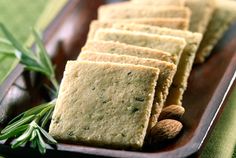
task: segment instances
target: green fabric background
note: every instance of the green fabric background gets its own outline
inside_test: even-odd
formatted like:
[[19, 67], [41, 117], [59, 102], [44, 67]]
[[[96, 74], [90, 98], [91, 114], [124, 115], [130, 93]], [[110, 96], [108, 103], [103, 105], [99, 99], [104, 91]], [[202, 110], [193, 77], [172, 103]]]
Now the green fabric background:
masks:
[[[3, 22], [14, 34], [22, 43], [26, 42], [26, 41], [29, 36], [30, 31], [30, 27], [35, 25], [37, 20], [47, 4], [48, 0], [15, 0], [11, 3], [13, 1], [5, 0], [0, 0], [0, 22]], [[217, 124], [202, 154], [201, 157], [206, 158], [228, 158], [232, 157], [236, 158], [236, 146], [235, 148], [236, 140], [236, 104], [236, 90], [232, 94], [220, 120]], [[9, 70], [14, 67], [17, 63], [17, 59], [0, 54], [0, 85], [10, 71]], [[48, 12], [52, 10], [53, 9], [47, 8]], [[0, 34], [1, 38], [2, 36], [1, 32]]]
[[[47, 0], [16, 0], [12, 1], [6, 0], [0, 0], [0, 22], [4, 24], [11, 32], [14, 32], [14, 36], [23, 43], [25, 43], [28, 37], [32, 27], [36, 24], [37, 20], [44, 9], [46, 5]], [[8, 75], [18, 62], [16, 58], [2, 54], [0, 52], [0, 84], [3, 82]], [[0, 37], [3, 37], [2, 33], [0, 31]], [[12, 2], [14, 3], [9, 3]]]
[[207, 144], [203, 152], [201, 157], [204, 158], [229, 158], [233, 157], [236, 158], [236, 108], [236, 90], [234, 90], [234, 91], [231, 95], [226, 107], [225, 108], [223, 112], [223, 114], [220, 119], [213, 131]]

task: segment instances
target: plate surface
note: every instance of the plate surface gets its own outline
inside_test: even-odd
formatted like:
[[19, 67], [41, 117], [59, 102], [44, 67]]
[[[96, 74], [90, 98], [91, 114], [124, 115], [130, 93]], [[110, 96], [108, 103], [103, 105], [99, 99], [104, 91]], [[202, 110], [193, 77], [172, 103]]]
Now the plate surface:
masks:
[[[202, 65], [195, 65], [190, 77], [188, 88], [185, 94], [183, 104], [186, 110], [186, 112], [182, 120], [185, 128], [178, 138], [169, 144], [160, 148], [154, 147], [150, 149], [144, 147], [143, 151], [125, 151], [91, 147], [81, 145], [65, 144], [58, 143], [57, 150], [50, 148], [45, 157], [51, 156], [64, 157], [67, 155], [71, 157], [81, 156], [82, 157], [98, 156], [105, 157], [134, 157], [138, 158], [155, 157], [161, 157], [165, 158], [172, 157], [182, 157], [197, 156], [200, 152], [207, 140], [207, 138], [215, 124], [223, 109], [228, 95], [236, 76], [236, 57], [235, 53], [236, 47], [236, 24], [234, 24], [214, 49], [212, 54], [206, 62]], [[65, 65], [67, 60], [76, 59], [82, 46], [84, 45], [91, 20], [96, 18], [96, 11], [98, 6], [107, 2], [100, 0], [76, 0], [69, 1], [67, 5], [46, 31], [45, 43], [48, 50], [51, 54], [54, 62], [57, 66], [57, 77], [59, 81], [62, 77]], [[19, 74], [13, 72], [13, 78], [9, 77], [9, 82], [18, 78], [13, 85], [8, 83], [3, 90], [8, 91], [0, 105], [0, 119], [3, 122], [8, 120], [20, 112], [38, 103], [48, 99], [48, 96], [44, 94], [44, 89], [39, 84], [31, 85], [43, 81], [42, 76], [36, 76], [33, 83], [28, 83], [30, 76], [27, 72], [18, 77]], [[12, 153], [7, 141], [0, 149], [0, 153], [16, 154], [37, 154], [34, 150], [27, 147], [19, 149]]]

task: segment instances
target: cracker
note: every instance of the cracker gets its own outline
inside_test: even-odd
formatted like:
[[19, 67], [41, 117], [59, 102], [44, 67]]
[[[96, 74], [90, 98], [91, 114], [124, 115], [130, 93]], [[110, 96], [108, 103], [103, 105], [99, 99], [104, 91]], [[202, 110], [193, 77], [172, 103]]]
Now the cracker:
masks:
[[177, 62], [177, 58], [169, 53], [159, 50], [147, 48], [131, 45], [126, 44], [117, 42], [107, 41], [101, 41], [89, 40], [82, 49], [83, 52], [87, 52], [91, 51], [94, 52], [105, 53], [121, 55], [126, 55], [138, 57], [142, 58], [157, 59], [173, 63], [175, 63]]
[[134, 6], [132, 5], [122, 6], [122, 7], [115, 5], [103, 5], [105, 6], [101, 6], [98, 11], [98, 19], [101, 20], [105, 20], [124, 19], [143, 18], [190, 18], [191, 12], [189, 9], [190, 8], [184, 7], [168, 6], [158, 7], [153, 6], [139, 5]]
[[127, 31], [115, 29], [99, 29], [96, 33], [94, 39], [97, 40], [112, 41], [124, 43], [137, 46], [150, 48], [164, 51], [168, 52], [174, 56], [178, 58], [175, 64], [178, 65], [179, 60], [182, 53], [186, 45], [186, 41], [182, 38], [175, 37], [171, 36], [155, 35], [146, 33]]
[[101, 28], [111, 28], [113, 24], [118, 23], [133, 23], [149, 25], [156, 26], [171, 28], [176, 29], [184, 30], [188, 30], [189, 26], [189, 20], [188, 18], [182, 19], [184, 18], [138, 18], [136, 19], [127, 19], [111, 20], [101, 21], [95, 20], [91, 22], [88, 37], [88, 39], [93, 39], [94, 36], [96, 31]]
[[151, 5], [164, 6], [168, 6], [170, 5], [182, 7], [185, 5], [185, 0], [132, 0], [131, 2], [135, 3], [136, 4], [140, 4]]
[[215, 8], [215, 0], [187, 0], [186, 2], [186, 6], [189, 7], [192, 13], [190, 23], [190, 31], [194, 32], [205, 33], [207, 27], [212, 17], [213, 12]]
[[166, 62], [158, 60], [140, 58], [124, 55], [118, 55], [102, 53], [86, 52], [88, 53], [81, 53], [78, 59], [79, 60], [83, 60], [99, 62], [111, 62], [125, 64], [129, 64], [140, 65], [157, 68], [160, 69], [159, 79], [158, 79], [156, 88], [155, 93], [155, 97], [152, 109], [149, 125], [149, 129], [156, 125], [159, 116], [159, 112], [158, 109], [161, 109], [163, 106], [169, 91], [169, 88], [172, 83], [173, 78], [176, 72], [176, 66], [173, 64]]
[[[196, 52], [198, 48], [202, 38], [202, 34], [198, 33], [194, 33], [187, 31], [176, 30], [165, 28], [155, 27], [136, 24], [117, 24], [113, 26], [114, 28], [129, 31], [133, 31], [137, 32], [137, 31], [146, 33], [163, 35], [167, 35], [184, 38], [186, 40], [187, 44], [183, 51], [183, 53], [180, 59], [180, 61], [178, 65], [176, 74], [174, 78], [173, 84], [170, 89], [169, 96], [168, 96], [166, 104], [169, 105], [174, 104], [181, 105], [182, 101], [183, 95], [187, 87], [188, 80], [196, 54]], [[176, 91], [180, 91], [177, 93], [176, 95]]]
[[236, 9], [235, 11], [236, 6], [236, 2], [231, 0], [218, 0], [216, 5], [216, 9], [213, 15], [212, 19], [209, 24], [207, 28], [207, 31], [204, 36], [203, 40], [197, 53], [195, 63], [203, 63], [210, 54], [214, 47], [221, 38], [225, 32], [236, 19]]
[[49, 132], [55, 139], [59, 140], [98, 146], [123, 149], [129, 148], [134, 149], [140, 149], [143, 145], [148, 125], [154, 97], [156, 83], [158, 78], [159, 70], [155, 68], [133, 65], [109, 63], [90, 62], [82, 61], [69, 61], [66, 66], [63, 79], [60, 88], [58, 97], [50, 126]]

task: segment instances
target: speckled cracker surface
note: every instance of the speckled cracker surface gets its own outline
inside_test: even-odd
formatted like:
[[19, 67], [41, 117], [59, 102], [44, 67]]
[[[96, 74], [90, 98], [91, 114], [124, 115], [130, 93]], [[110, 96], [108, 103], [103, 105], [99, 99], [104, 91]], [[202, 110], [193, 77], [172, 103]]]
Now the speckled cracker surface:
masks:
[[194, 32], [205, 33], [205, 32], [210, 20], [211, 20], [213, 12], [215, 8], [215, 0], [187, 0], [186, 2], [186, 6], [189, 7], [192, 13], [190, 23], [190, 31]]
[[160, 7], [152, 6], [138, 5], [132, 6], [134, 5], [128, 5], [126, 6], [122, 5], [122, 7], [118, 5], [103, 5], [105, 6], [101, 6], [98, 11], [98, 19], [100, 20], [104, 20], [123, 19], [142, 18], [189, 18], [191, 15], [191, 11], [186, 7], [166, 6]]
[[[146, 33], [129, 31], [114, 29], [99, 29], [96, 33], [94, 39], [97, 40], [112, 41], [124, 43], [137, 46], [150, 48], [164, 51], [168, 52], [173, 55], [177, 56], [177, 59], [179, 59], [186, 45], [185, 39], [171, 36], [155, 35]], [[179, 60], [177, 60], [175, 65], [177, 65]]]
[[117, 20], [117, 22], [122, 21], [128, 23], [133, 23], [149, 25], [154, 26], [165, 27], [175, 29], [184, 30], [188, 30], [189, 28], [190, 19], [188, 18], [138, 18], [134, 19], [120, 20]]
[[176, 63], [176, 59], [177, 60], [175, 56], [173, 56], [169, 53], [159, 50], [147, 48], [131, 45], [126, 44], [117, 42], [107, 41], [101, 41], [89, 40], [82, 49], [83, 52], [90, 51], [101, 53], [105, 53], [121, 55], [126, 55], [138, 57], [142, 58], [157, 59], [173, 63]]
[[56, 140], [71, 141], [77, 143], [82, 143], [92, 145], [118, 148], [125, 149], [125, 148], [140, 149], [143, 144], [150, 116], [153, 101], [156, 83], [158, 78], [159, 70], [154, 68], [141, 66], [110, 63], [89, 62], [81, 61], [69, 61], [66, 66], [63, 79], [61, 84], [57, 101], [50, 126], [49, 132]]
[[[149, 33], [154, 34], [167, 35], [184, 38], [186, 40], [187, 44], [183, 51], [180, 61], [178, 65], [176, 74], [174, 78], [173, 84], [170, 89], [169, 96], [168, 96], [166, 104], [168, 105], [175, 104], [181, 105], [182, 104], [182, 100], [183, 94], [185, 91], [187, 87], [188, 80], [196, 54], [196, 52], [198, 48], [202, 38], [202, 34], [198, 33], [194, 33], [187, 31], [176, 30], [165, 28], [155, 27], [136, 24], [117, 24], [113, 26], [113, 27], [117, 29], [121, 29], [131, 31], [137, 31]], [[177, 93], [176, 95], [176, 91], [180, 91]]]
[[156, 125], [159, 115], [159, 111], [157, 110], [163, 107], [163, 106], [169, 91], [169, 88], [172, 83], [173, 78], [176, 72], [176, 66], [173, 64], [166, 62], [158, 60], [140, 58], [124, 55], [118, 55], [102, 53], [96, 53], [92, 52], [88, 53], [84, 53], [82, 52], [79, 57], [78, 60], [84, 60], [100, 62], [110, 62], [126, 64], [130, 64], [147, 66], [157, 68], [160, 70], [159, 78], [157, 83], [154, 102], [153, 104], [149, 125], [149, 129]]
[[93, 39], [94, 36], [96, 31], [100, 28], [111, 28], [113, 24], [118, 23], [133, 23], [149, 25], [156, 26], [171, 28], [175, 29], [186, 30], [189, 28], [189, 18], [139, 18], [135, 19], [125, 19], [109, 20], [101, 21], [95, 20], [91, 22], [89, 31], [88, 35], [88, 39]]
[[236, 1], [230, 0], [217, 0], [216, 6], [216, 10], [214, 12], [211, 20], [207, 28], [207, 32], [205, 34], [202, 42], [196, 56], [195, 63], [203, 63], [208, 56], [210, 55], [214, 47], [223, 35], [228, 28], [229, 28], [232, 23], [236, 21]]
[[93, 20], [90, 24], [89, 29], [89, 31], [88, 35], [87, 40], [89, 40], [93, 39], [95, 34], [98, 29], [103, 28], [111, 28], [113, 24], [113, 22], [111, 21], [103, 21]]
[[192, 13], [190, 22], [190, 26], [189, 30], [193, 32], [196, 32], [205, 33], [205, 32], [210, 20], [211, 20], [213, 12], [215, 8], [215, 0], [187, 0], [186, 2], [186, 6], [189, 7]]
[[176, 6], [180, 6], [180, 7], [185, 5], [185, 0], [133, 0], [130, 2], [137, 4], [141, 4], [152, 5], [163, 6], [167, 6], [171, 5]]

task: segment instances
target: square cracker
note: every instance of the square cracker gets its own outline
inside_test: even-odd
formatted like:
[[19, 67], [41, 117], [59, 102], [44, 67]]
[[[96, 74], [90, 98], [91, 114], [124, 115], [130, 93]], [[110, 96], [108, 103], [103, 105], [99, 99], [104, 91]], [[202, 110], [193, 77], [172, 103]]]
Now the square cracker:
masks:
[[66, 66], [63, 79], [60, 88], [58, 97], [50, 126], [49, 132], [55, 139], [60, 140], [99, 146], [119, 148], [122, 149], [128, 148], [135, 149], [140, 149], [143, 145], [144, 140], [150, 117], [151, 110], [154, 97], [156, 83], [158, 78], [159, 70], [155, 68], [133, 65], [109, 63], [90, 62], [82, 61], [69, 61]]
[[207, 32], [205, 34], [199, 49], [196, 56], [195, 63], [203, 63], [208, 56], [210, 55], [212, 50], [217, 43], [223, 35], [225, 32], [236, 19], [236, 2], [232, 0], [217, 0], [216, 6], [216, 10], [214, 12], [211, 20], [207, 28]]
[[101, 53], [105, 53], [121, 55], [126, 55], [133, 56], [141, 58], [157, 59], [168, 62], [172, 63], [176, 63], [177, 59], [177, 58], [169, 53], [159, 50], [147, 48], [131, 45], [126, 44], [117, 42], [109, 41], [104, 41], [88, 40], [85, 45], [82, 49], [83, 52], [87, 52], [89, 51]]
[[124, 5], [121, 7], [117, 5], [103, 5], [105, 6], [101, 6], [98, 11], [98, 19], [102, 21], [103, 20], [125, 19], [144, 18], [190, 18], [191, 14], [191, 12], [189, 8], [185, 7], [167, 6], [159, 7], [154, 6], [138, 5], [135, 6], [131, 5], [124, 6]]
[[170, 36], [157, 35], [139, 32], [128, 31], [115, 29], [99, 29], [96, 33], [94, 39], [97, 40], [111, 41], [124, 43], [137, 46], [150, 48], [165, 51], [177, 57], [176, 63], [174, 64], [178, 65], [179, 60], [186, 45], [186, 42], [184, 38], [182, 38]]
[[187, 0], [186, 2], [186, 6], [189, 7], [192, 13], [190, 22], [190, 26], [189, 30], [193, 32], [197, 32], [202, 33], [204, 34], [208, 25], [210, 20], [211, 20], [213, 12], [215, 8], [215, 0]]
[[182, 101], [183, 95], [187, 87], [188, 80], [196, 54], [196, 52], [202, 39], [202, 34], [198, 33], [194, 33], [187, 31], [176, 30], [165, 28], [155, 27], [143, 25], [135, 24], [117, 24], [113, 26], [114, 28], [119, 29], [138, 32], [137, 31], [153, 34], [166, 35], [183, 38], [186, 40], [187, 44], [183, 51], [180, 61], [178, 65], [176, 74], [174, 78], [172, 86], [171, 86], [169, 94], [166, 103], [168, 105], [174, 104], [181, 105]]
[[93, 39], [96, 31], [101, 28], [111, 28], [113, 24], [118, 23], [133, 23], [149, 25], [156, 26], [171, 28], [176, 29], [183, 30], [187, 30], [189, 27], [189, 19], [185, 18], [186, 19], [180, 18], [138, 18], [136, 19], [127, 19], [111, 20], [101, 21], [95, 20], [91, 22], [88, 36], [88, 40], [91, 39]]
[[90, 52], [84, 53], [82, 52], [79, 57], [78, 60], [83, 60], [99, 62], [111, 62], [125, 64], [129, 64], [140, 65], [157, 68], [160, 70], [159, 78], [157, 82], [157, 84], [155, 92], [155, 96], [153, 105], [149, 124], [148, 131], [154, 126], [156, 125], [160, 112], [159, 108], [161, 110], [163, 106], [169, 91], [169, 88], [172, 83], [173, 78], [176, 72], [176, 66], [173, 64], [164, 61], [149, 59], [139, 58], [131, 56], [123, 55], [117, 55], [113, 54], [101, 53]]
[[177, 6], [181, 7], [185, 6], [185, 0], [133, 0], [130, 2], [137, 4], [153, 5], [162, 6], [171, 6], [169, 5], [173, 6]]

